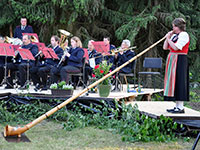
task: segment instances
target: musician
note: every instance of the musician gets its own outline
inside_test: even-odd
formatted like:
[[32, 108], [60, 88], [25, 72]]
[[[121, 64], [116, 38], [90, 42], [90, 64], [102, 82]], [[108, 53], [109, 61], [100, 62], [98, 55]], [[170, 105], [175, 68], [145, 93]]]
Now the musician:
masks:
[[[94, 59], [95, 61], [95, 65], [96, 65], [102, 62], [102, 57], [101, 53], [99, 53], [94, 49], [94, 45], [91, 43], [95, 41], [91, 40], [88, 42], [88, 53], [89, 59], [94, 58], [96, 59]], [[93, 69], [90, 65], [90, 64], [89, 60], [86, 60], [85, 71], [85, 81], [87, 81], [90, 75], [91, 77], [92, 75]], [[96, 57], [98, 58], [95, 58]]]
[[84, 54], [84, 50], [82, 48], [82, 44], [79, 38], [75, 36], [71, 38], [71, 49], [70, 47], [69, 52], [66, 52], [64, 62], [67, 65], [62, 66], [58, 68], [54, 67], [51, 71], [51, 78], [54, 84], [55, 83], [59, 80], [59, 74], [61, 78], [61, 81], [66, 81], [66, 83], [69, 83], [69, 73], [80, 73], [81, 71], [82, 65], [83, 67], [82, 61]]
[[15, 28], [14, 37], [15, 38], [23, 39], [22, 38], [22, 33], [33, 33], [33, 31], [32, 26], [28, 25], [27, 24], [27, 19], [24, 17], [22, 17], [20, 23], [22, 24], [20, 25]]
[[189, 69], [188, 60], [187, 56], [190, 42], [188, 33], [184, 30], [186, 30], [186, 23], [184, 19], [182, 18], [177, 18], [172, 21], [173, 31], [168, 32], [166, 35], [166, 39], [164, 43], [163, 48], [165, 50], [170, 50], [170, 52], [168, 55], [166, 63], [166, 69], [164, 81], [164, 100], [169, 101], [176, 101], [176, 106], [172, 109], [167, 109], [167, 112], [174, 113], [184, 113], [184, 101], [189, 101]]
[[[123, 51], [123, 49], [128, 49], [130, 47], [131, 43], [129, 40], [126, 39], [122, 41], [121, 48], [122, 52], [121, 50], [120, 52], [115, 54], [114, 60], [114, 64], [118, 64], [116, 65], [119, 66], [123, 64], [135, 56], [135, 52], [133, 50], [129, 50]], [[120, 72], [125, 73], [131, 73], [133, 72], [133, 68], [135, 61], [132, 62], [121, 69], [120, 68]], [[114, 69], [113, 67], [112, 70]]]
[[[23, 60], [19, 53], [18, 55], [17, 53], [16, 59], [15, 57], [14, 63], [8, 63], [8, 70], [10, 70], [10, 77], [8, 79], [9, 83], [6, 88], [12, 88], [13, 86], [13, 80], [15, 71], [19, 70], [19, 81], [21, 88], [19, 89], [25, 89], [26, 87], [25, 83], [27, 78], [27, 70], [29, 66], [29, 70], [30, 69], [35, 66], [35, 60]], [[36, 60], [36, 57], [35, 57], [38, 53], [38, 46], [34, 44], [31, 43], [31, 36], [27, 35], [24, 35], [22, 39], [23, 43], [22, 48], [30, 50], [30, 51], [35, 58]]]
[[[49, 73], [52, 68], [58, 64], [59, 60], [51, 58], [47, 58], [46, 60], [45, 58], [44, 64], [42, 64], [38, 66], [38, 70], [37, 73], [34, 73], [34, 72], [31, 74], [33, 82], [34, 82], [34, 85], [36, 85], [36, 89], [38, 89], [42, 88], [42, 90], [46, 90], [48, 89], [47, 82], [47, 78]], [[59, 42], [60, 40], [58, 36], [53, 35], [51, 38], [51, 46], [52, 46], [54, 51], [57, 55], [60, 60], [63, 54], [63, 49], [59, 46]]]
[[[104, 36], [103, 41], [105, 45], [105, 46], [109, 46], [109, 52], [111, 55], [111, 50], [115, 49], [115, 46], [111, 44], [110, 43], [110, 37], [105, 37]], [[111, 56], [106, 56], [105, 59], [106, 60], [110, 63], [114, 64], [114, 56], [110, 55]], [[103, 55], [104, 55], [104, 54], [103, 53]]]

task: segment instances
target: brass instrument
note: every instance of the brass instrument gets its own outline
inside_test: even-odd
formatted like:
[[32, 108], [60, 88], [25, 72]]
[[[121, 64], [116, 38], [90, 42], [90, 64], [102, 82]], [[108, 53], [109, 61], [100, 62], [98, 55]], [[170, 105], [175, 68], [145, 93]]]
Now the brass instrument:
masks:
[[64, 51], [66, 47], [65, 48], [65, 43], [66, 41], [68, 36], [73, 35], [71, 33], [65, 30], [61, 29], [57, 30], [60, 32], [60, 40], [59, 45]]
[[33, 42], [38, 43], [39, 41], [35, 36], [31, 35], [31, 42]]
[[61, 58], [58, 64], [57, 65], [57, 69], [59, 67], [64, 60], [66, 55], [68, 52], [69, 51], [64, 51], [64, 53]]
[[15, 45], [22, 45], [23, 44], [22, 40], [21, 40], [18, 38], [11, 38], [7, 36], [5, 36], [5, 43], [9, 43]]
[[111, 51], [111, 55], [115, 55], [116, 53], [123, 52], [129, 50], [136, 49], [136, 46], [133, 46], [133, 47], [122, 49], [121, 47], [117, 49], [112, 49]]

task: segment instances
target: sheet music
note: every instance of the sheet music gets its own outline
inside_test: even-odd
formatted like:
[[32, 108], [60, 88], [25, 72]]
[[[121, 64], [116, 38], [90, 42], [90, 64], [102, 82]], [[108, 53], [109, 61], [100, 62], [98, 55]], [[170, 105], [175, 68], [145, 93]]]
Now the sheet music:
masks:
[[96, 66], [95, 62], [95, 58], [90, 58], [89, 60], [89, 64], [91, 68], [94, 68]]

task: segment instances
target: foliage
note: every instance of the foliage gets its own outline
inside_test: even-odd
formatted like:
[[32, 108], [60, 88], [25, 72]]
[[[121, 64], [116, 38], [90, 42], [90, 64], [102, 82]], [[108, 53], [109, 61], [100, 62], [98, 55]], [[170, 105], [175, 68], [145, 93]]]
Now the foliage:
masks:
[[58, 84], [56, 83], [54, 83], [50, 85], [50, 89], [61, 89], [68, 90], [73, 89], [75, 88], [71, 85], [66, 84], [66, 82], [64, 81], [59, 82]]
[[47, 113], [45, 112], [51, 108], [51, 107], [45, 104], [41, 103], [37, 103], [37, 102], [33, 104], [22, 105], [18, 105], [12, 102], [8, 102], [0, 101], [0, 119], [1, 117], [0, 123], [5, 123], [5, 122], [9, 123], [10, 122], [23, 123], [29, 120], [25, 120], [28, 118], [32, 120], [36, 118], [45, 113]]
[[[112, 66], [113, 65], [107, 62], [108, 61], [103, 61], [103, 62], [95, 66], [94, 70], [93, 68], [94, 74], [91, 76], [98, 78], [96, 79], [100, 79], [109, 73]], [[101, 84], [106, 85], [110, 84], [110, 77], [107, 78], [100, 83]]]
[[[123, 141], [129, 141], [133, 142], [138, 141], [146, 141], [144, 142], [153, 141], [168, 141], [176, 139], [175, 134], [173, 131], [177, 128], [177, 124], [172, 121], [172, 119], [161, 116], [160, 119], [152, 119], [145, 115], [141, 115], [137, 109], [137, 107], [133, 108], [132, 106], [125, 106], [125, 104], [122, 104], [122, 111], [118, 111], [120, 110], [117, 103], [116, 101], [116, 109], [105, 107], [100, 105], [95, 107], [91, 106], [97, 110], [101, 111], [103, 113], [93, 113], [92, 109], [82, 108], [73, 105], [73, 110], [71, 111], [63, 109], [60, 110], [53, 115], [47, 118], [51, 120], [53, 119], [58, 121], [62, 121], [63, 127], [65, 130], [70, 131], [76, 128], [83, 128], [91, 126], [94, 126], [100, 129], [104, 129], [121, 135]], [[10, 107], [6, 107], [5, 102], [0, 101], [0, 116], [1, 118], [0, 123], [6, 122], [9, 123], [9, 122], [22, 123], [27, 122], [27, 118], [31, 120], [35, 119], [50, 109], [49, 105], [40, 104], [42, 103], [37, 103], [25, 105], [15, 105], [14, 103], [10, 103]], [[83, 109], [90, 112], [91, 113], [83, 113]]]
[[[54, 34], [58, 34], [57, 32], [59, 28], [64, 29], [81, 38], [83, 44], [86, 47], [88, 40], [100, 40], [105, 36], [111, 37], [111, 42], [116, 45], [120, 45], [121, 41], [126, 38], [130, 40], [132, 44], [136, 45], [138, 49], [138, 53], [148, 46], [164, 36], [168, 31], [172, 30], [172, 21], [177, 17], [183, 17], [187, 23], [187, 31], [190, 36], [190, 51], [198, 51], [200, 47], [199, 46], [200, 32], [199, 28], [200, 24], [200, 1], [198, 0], [167, 0], [163, 1], [153, 0], [133, 0], [135, 1], [127, 0], [80, 0], [82, 1], [76, 0], [73, 1], [69, 0], [30, 0], [1, 0], [0, 7], [0, 35], [9, 35], [10, 27], [13, 27], [13, 32], [16, 25], [18, 25], [20, 17], [25, 16], [28, 18], [28, 23], [32, 25], [35, 32], [39, 34], [40, 41], [44, 42], [48, 45], [50, 37]], [[199, 80], [199, 58], [192, 54], [191, 59], [193, 63], [190, 64], [192, 72], [195, 77], [194, 80]], [[166, 58], [166, 53], [162, 51], [162, 44], [160, 44], [144, 55], [155, 57], [161, 57]], [[138, 60], [138, 65], [141, 69], [143, 59]]]
[[[147, 142], [152, 141], [165, 141], [174, 140], [176, 135], [172, 132], [176, 129], [177, 125], [176, 123], [173, 123], [172, 119], [161, 116], [160, 120], [153, 119], [148, 117], [144, 115], [140, 115], [139, 110], [138, 112], [137, 108], [133, 109], [132, 106], [127, 106], [123, 105], [121, 115], [117, 108], [116, 110], [104, 107], [105, 108], [98, 108], [104, 111], [102, 115], [98, 114], [83, 115], [78, 109], [69, 117], [67, 123], [63, 124], [65, 130], [71, 130], [75, 128], [82, 128], [90, 126], [95, 126], [99, 128], [100, 129], [105, 129], [114, 133], [121, 134], [123, 142], [124, 141], [129, 141], [133, 142], [138, 141], [143, 141]], [[108, 117], [108, 112], [112, 110], [113, 116], [114, 117]]]

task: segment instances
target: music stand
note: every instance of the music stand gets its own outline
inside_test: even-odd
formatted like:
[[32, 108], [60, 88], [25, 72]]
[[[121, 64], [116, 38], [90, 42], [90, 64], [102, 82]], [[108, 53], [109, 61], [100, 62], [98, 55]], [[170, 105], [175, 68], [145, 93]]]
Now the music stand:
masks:
[[45, 49], [45, 44], [40, 42], [37, 43], [31, 42], [38, 46], [39, 51], [43, 49], [44, 47]]
[[21, 48], [17, 50], [19, 54], [23, 60], [27, 60], [27, 80], [25, 84], [25, 85], [29, 85], [29, 66], [30, 68], [29, 63], [30, 60], [35, 60], [35, 59], [30, 50], [28, 49], [23, 49]]
[[38, 41], [38, 42], [34, 42], [33, 40], [34, 45], [35, 43], [39, 43], [39, 40], [37, 33], [22, 33], [22, 36], [27, 35], [35, 37]]
[[84, 56], [82, 56], [86, 58], [86, 60], [89, 60], [88, 50], [85, 48], [83, 48], [84, 52]]
[[5, 56], [4, 72], [4, 78], [1, 84], [2, 85], [6, 83], [7, 84], [12, 87], [8, 81], [7, 80], [7, 57], [9, 56], [14, 57], [15, 55], [14, 49], [13, 48], [11, 44], [5, 43], [0, 43], [0, 56]]
[[103, 41], [96, 41], [91, 43], [93, 44], [96, 51], [103, 54], [104, 52], [105, 55], [109, 55], [110, 54], [109, 51], [110, 45], [105, 45]]
[[42, 51], [42, 52], [45, 57], [46, 58], [59, 59], [57, 55], [53, 49], [52, 48], [48, 48], [46, 47], [40, 50]]

